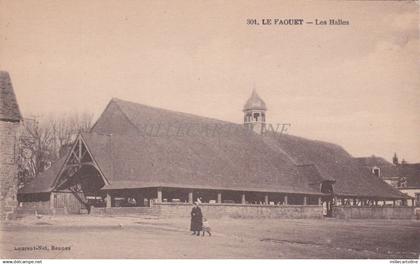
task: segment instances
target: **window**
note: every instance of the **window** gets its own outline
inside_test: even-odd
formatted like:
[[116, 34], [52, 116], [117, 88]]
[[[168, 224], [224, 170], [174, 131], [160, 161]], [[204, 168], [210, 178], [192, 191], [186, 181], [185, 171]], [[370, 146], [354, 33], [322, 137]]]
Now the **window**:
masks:
[[399, 179], [398, 183], [398, 187], [401, 188], [407, 188], [407, 179], [404, 177], [403, 177]]
[[378, 177], [380, 177], [380, 168], [378, 167], [373, 167], [372, 169], [372, 173]]
[[255, 121], [258, 121], [259, 115], [259, 113], [254, 113], [254, 117]]

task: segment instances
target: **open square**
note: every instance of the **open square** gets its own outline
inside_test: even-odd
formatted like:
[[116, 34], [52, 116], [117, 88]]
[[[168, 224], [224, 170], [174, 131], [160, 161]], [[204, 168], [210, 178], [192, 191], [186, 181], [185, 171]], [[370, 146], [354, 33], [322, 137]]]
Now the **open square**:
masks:
[[[164, 219], [152, 218], [141, 218], [132, 216], [120, 217], [67, 216], [55, 217], [45, 216], [42, 218], [28, 217], [16, 222], [5, 224], [1, 227], [1, 258], [141, 258], [259, 258], [263, 259], [284, 258], [399, 258], [418, 258], [420, 251], [420, 222], [407, 220], [366, 220], [306, 219], [302, 220], [276, 219], [209, 219], [213, 232], [212, 236], [192, 236], [188, 229], [189, 225], [189, 218]], [[25, 247], [40, 247], [36, 250], [24, 250]], [[51, 250], [54, 246], [63, 250]]]

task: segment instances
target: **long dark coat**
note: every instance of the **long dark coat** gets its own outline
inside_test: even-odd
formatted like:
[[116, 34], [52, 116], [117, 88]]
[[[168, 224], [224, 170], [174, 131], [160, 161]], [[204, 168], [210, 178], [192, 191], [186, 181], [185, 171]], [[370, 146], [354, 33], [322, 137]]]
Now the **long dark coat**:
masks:
[[196, 231], [201, 231], [202, 229], [202, 220], [203, 216], [202, 215], [201, 208], [197, 207], [193, 207], [192, 211], [191, 212], [191, 223], [190, 230], [195, 232]]

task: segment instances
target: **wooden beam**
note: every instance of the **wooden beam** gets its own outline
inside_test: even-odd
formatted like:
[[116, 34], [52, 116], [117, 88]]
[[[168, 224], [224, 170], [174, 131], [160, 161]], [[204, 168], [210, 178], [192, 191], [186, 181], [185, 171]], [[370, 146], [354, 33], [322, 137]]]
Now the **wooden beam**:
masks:
[[288, 205], [288, 197], [286, 194], [284, 197], [284, 205]]
[[308, 201], [307, 200], [307, 196], [304, 196], [303, 199], [303, 205], [307, 205]]
[[241, 196], [241, 202], [242, 204], [246, 204], [246, 200], [245, 193], [242, 193]]
[[79, 162], [81, 162], [82, 156], [82, 142], [80, 138], [79, 137], [78, 143], [79, 147], [78, 152], [78, 158]]
[[222, 194], [223, 193], [219, 192], [217, 194], [217, 203], [222, 203]]

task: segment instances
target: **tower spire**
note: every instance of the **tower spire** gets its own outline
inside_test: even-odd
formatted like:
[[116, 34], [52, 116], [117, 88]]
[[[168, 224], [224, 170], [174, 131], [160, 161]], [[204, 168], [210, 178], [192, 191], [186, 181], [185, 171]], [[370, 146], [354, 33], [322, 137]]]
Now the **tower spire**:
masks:
[[265, 128], [266, 114], [267, 108], [265, 103], [256, 92], [255, 83], [252, 90], [252, 94], [245, 104], [243, 109], [244, 115], [244, 125], [248, 127], [253, 129], [256, 133], [261, 134]]

